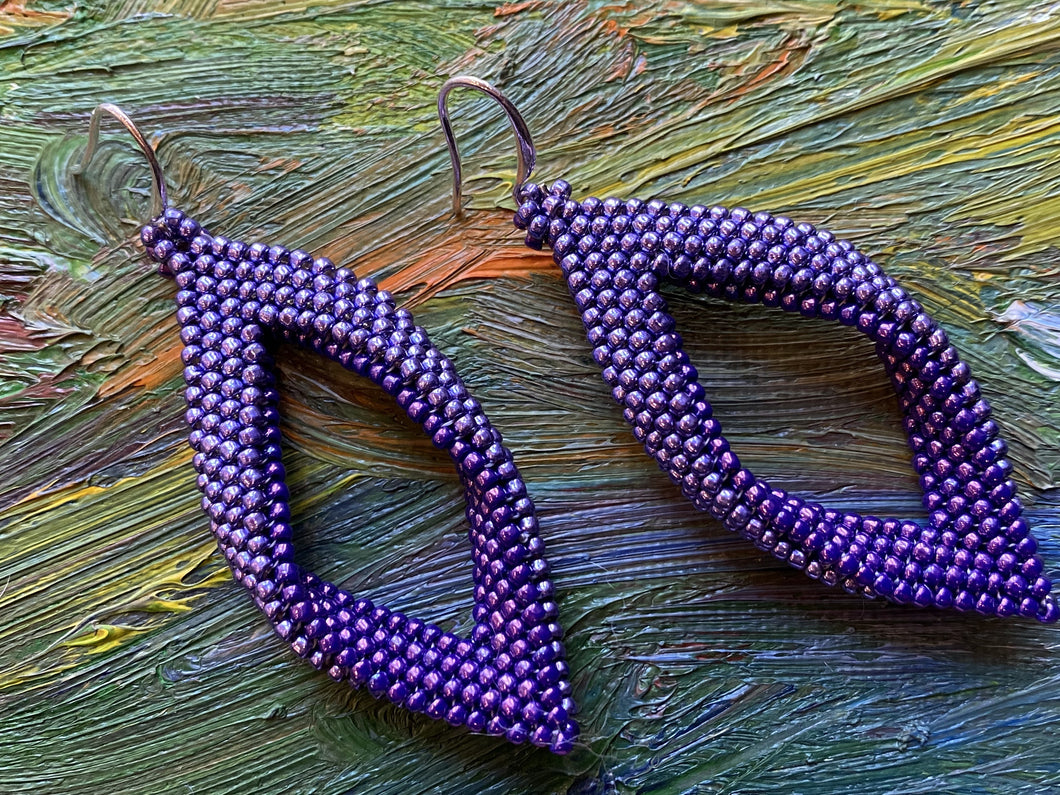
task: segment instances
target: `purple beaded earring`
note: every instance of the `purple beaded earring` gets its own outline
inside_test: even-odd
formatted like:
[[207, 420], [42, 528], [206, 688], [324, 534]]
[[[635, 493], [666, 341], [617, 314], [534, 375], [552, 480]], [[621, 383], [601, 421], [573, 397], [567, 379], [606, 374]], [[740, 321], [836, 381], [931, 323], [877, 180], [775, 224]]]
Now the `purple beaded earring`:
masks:
[[[459, 215], [462, 171], [446, 108], [451, 89], [464, 86], [484, 93], [503, 107], [518, 141], [519, 170], [512, 193], [518, 206], [514, 221], [531, 249], [550, 247], [582, 317], [594, 357], [635, 436], [691, 502], [761, 548], [826, 584], [894, 602], [1056, 622], [1060, 614], [1018, 499], [1005, 444], [977, 384], [940, 327], [907, 292], [851, 244], [813, 226], [766, 213], [633, 199], [571, 199], [571, 185], [560, 179], [548, 190], [528, 182], [536, 156], [526, 124], [512, 103], [489, 83], [461, 76], [444, 83], [437, 106], [454, 168], [454, 212]], [[930, 519], [927, 525], [828, 509], [776, 488], [743, 467], [725, 439], [657, 287], [666, 279], [712, 296], [775, 307], [852, 326], [870, 337], [896, 391]]]
[[[188, 425], [203, 506], [219, 546], [235, 575], [284, 641], [316, 668], [405, 708], [518, 743], [528, 741], [561, 754], [570, 751], [578, 732], [556, 605], [533, 506], [509, 451], [446, 357], [431, 342], [424, 330], [372, 281], [299, 250], [234, 241], [211, 234], [179, 210], [168, 207], [162, 171], [152, 148], [128, 117], [114, 105], [101, 105], [93, 115], [82, 170], [95, 150], [101, 112], [116, 117], [133, 136], [151, 165], [158, 215], [139, 235], [161, 273], [176, 279]], [[295, 562], [287, 490], [281, 456], [277, 383], [270, 351], [281, 340], [309, 347], [378, 384], [452, 457], [465, 491], [474, 569], [474, 627], [469, 638], [462, 638], [323, 581]]]

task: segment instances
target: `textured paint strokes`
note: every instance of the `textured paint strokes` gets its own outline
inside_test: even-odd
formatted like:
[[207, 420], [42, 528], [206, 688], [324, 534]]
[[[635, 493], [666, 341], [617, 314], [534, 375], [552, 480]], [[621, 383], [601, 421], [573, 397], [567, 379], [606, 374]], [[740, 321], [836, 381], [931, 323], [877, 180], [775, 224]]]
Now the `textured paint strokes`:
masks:
[[[1060, 263], [1054, 236], [1060, 180], [1060, 16], [1052, 3], [756, 0], [721, 2], [343, 2], [63, 0], [0, 4], [0, 662], [0, 792], [137, 792], [1028, 793], [1060, 789], [1060, 768], [1048, 742], [1060, 725], [1057, 630], [889, 608], [831, 592], [781, 568], [686, 505], [631, 440], [590, 359], [578, 318], [547, 255], [528, 254], [509, 226], [512, 140], [495, 107], [474, 96], [453, 96], [468, 183], [465, 220], [450, 218], [448, 161], [434, 118], [434, 92], [446, 76], [467, 71], [498, 83], [525, 113], [539, 147], [540, 179], [569, 178], [578, 194], [652, 195], [780, 212], [834, 229], [885, 264], [949, 330], [996, 410], [1051, 574], [1060, 562]], [[131, 145], [111, 128], [85, 180], [72, 176], [92, 106], [107, 99], [128, 108], [158, 146], [175, 199], [219, 234], [279, 239], [316, 250], [392, 287], [465, 376], [511, 447], [538, 507], [564, 615], [585, 746], [562, 761], [415, 719], [306, 670], [282, 647], [231, 581], [202, 521], [183, 436], [171, 284], [149, 271], [132, 240], [146, 203], [149, 176]], [[461, 492], [448, 463], [363, 380], [288, 348], [279, 353], [293, 510], [304, 562], [326, 577], [459, 631], [470, 606]], [[822, 324], [668, 292], [667, 297], [733, 446], [754, 470], [830, 504], [923, 518], [891, 391], [864, 341]]]

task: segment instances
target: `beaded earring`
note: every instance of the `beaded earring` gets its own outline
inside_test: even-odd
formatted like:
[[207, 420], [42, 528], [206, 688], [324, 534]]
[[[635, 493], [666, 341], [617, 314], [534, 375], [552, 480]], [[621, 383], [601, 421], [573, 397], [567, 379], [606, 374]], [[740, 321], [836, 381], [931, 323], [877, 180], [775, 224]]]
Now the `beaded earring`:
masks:
[[[101, 112], [114, 116], [131, 133], [151, 166], [158, 216], [140, 231], [140, 239], [161, 273], [176, 280], [190, 445], [203, 504], [218, 544], [233, 573], [282, 639], [317, 669], [407, 709], [518, 743], [528, 741], [561, 754], [570, 751], [578, 732], [556, 604], [533, 505], [509, 451], [448, 360], [407, 312], [370, 279], [301, 251], [255, 243], [250, 245], [208, 233], [197, 221], [168, 205], [162, 171], [154, 151], [126, 114], [107, 103], [93, 113], [89, 141], [79, 172], [88, 164], [96, 145]], [[474, 628], [466, 639], [348, 592], [296, 564], [280, 442], [277, 380], [272, 355], [280, 340], [310, 348], [380, 385], [454, 462], [464, 488], [473, 563]]]
[[[454, 171], [453, 212], [460, 214], [461, 173], [459, 155], [447, 112], [448, 94], [462, 86], [484, 93], [503, 107], [518, 141], [518, 175], [512, 192], [518, 208], [513, 221], [531, 249], [551, 248], [584, 323], [593, 356], [635, 436], [690, 501], [734, 531], [814, 579], [845, 590], [898, 603], [1056, 621], [1060, 614], [1019, 501], [1004, 441], [976, 382], [943, 330], [907, 291], [849, 243], [823, 230], [779, 216], [736, 209], [616, 198], [572, 200], [570, 184], [560, 179], [547, 189], [528, 182], [536, 156], [527, 126], [512, 103], [490, 84], [468, 76], [446, 81], [437, 101]], [[664, 279], [716, 297], [774, 307], [855, 327], [871, 339], [896, 391], [929, 519], [927, 525], [830, 509], [774, 487], [744, 468], [724, 437], [658, 287]]]

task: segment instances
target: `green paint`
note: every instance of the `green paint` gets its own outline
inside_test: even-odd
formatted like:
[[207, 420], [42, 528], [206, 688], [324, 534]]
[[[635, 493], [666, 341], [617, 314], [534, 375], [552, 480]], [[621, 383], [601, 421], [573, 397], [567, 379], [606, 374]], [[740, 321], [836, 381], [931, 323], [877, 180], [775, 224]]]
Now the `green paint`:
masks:
[[[466, 160], [468, 220], [450, 218], [448, 161], [434, 119], [434, 94], [445, 76], [465, 71], [499, 82], [525, 113], [539, 147], [540, 179], [569, 178], [577, 191], [744, 204], [819, 223], [854, 240], [913, 290], [950, 331], [997, 411], [1044, 555], [1056, 574], [1060, 553], [1060, 268], [1054, 234], [1060, 169], [1060, 21], [1049, 2], [836, 1], [443, 3], [93, 0], [0, 5], [0, 533], [0, 792], [606, 793], [1042, 793], [1060, 788], [1051, 739], [1060, 724], [1056, 629], [897, 609], [828, 591], [756, 552], [686, 505], [636, 446], [600, 381], [568, 297], [547, 257], [525, 254], [504, 210], [515, 166], [510, 137], [494, 106], [456, 96], [453, 114]], [[174, 201], [217, 232], [311, 248], [378, 278], [400, 277], [419, 320], [457, 364], [512, 448], [539, 508], [560, 592], [585, 745], [565, 759], [452, 730], [336, 685], [291, 657], [230, 579], [201, 514], [184, 438], [171, 284], [149, 271], [132, 240], [148, 199], [149, 176], [131, 144], [111, 126], [85, 180], [73, 176], [92, 106], [107, 99], [127, 108], [158, 145]], [[459, 629], [468, 619], [470, 570], [458, 484], [448, 464], [378, 391], [304, 351], [281, 351], [289, 471], [302, 560], [343, 585]], [[753, 469], [831, 504], [915, 516], [921, 511], [890, 388], [868, 345], [848, 329], [670, 292], [672, 308], [732, 443]], [[523, 276], [465, 279], [480, 269]]]

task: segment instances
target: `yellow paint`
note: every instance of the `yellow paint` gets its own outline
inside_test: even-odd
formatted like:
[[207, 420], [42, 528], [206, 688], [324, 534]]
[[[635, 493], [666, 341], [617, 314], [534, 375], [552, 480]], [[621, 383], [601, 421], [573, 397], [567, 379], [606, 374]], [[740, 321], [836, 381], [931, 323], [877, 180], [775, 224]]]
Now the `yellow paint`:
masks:
[[101, 654], [118, 648], [131, 637], [142, 634], [148, 628], [123, 625], [101, 624], [86, 629], [85, 633], [63, 642], [62, 645], [73, 648], [84, 648], [89, 654]]

